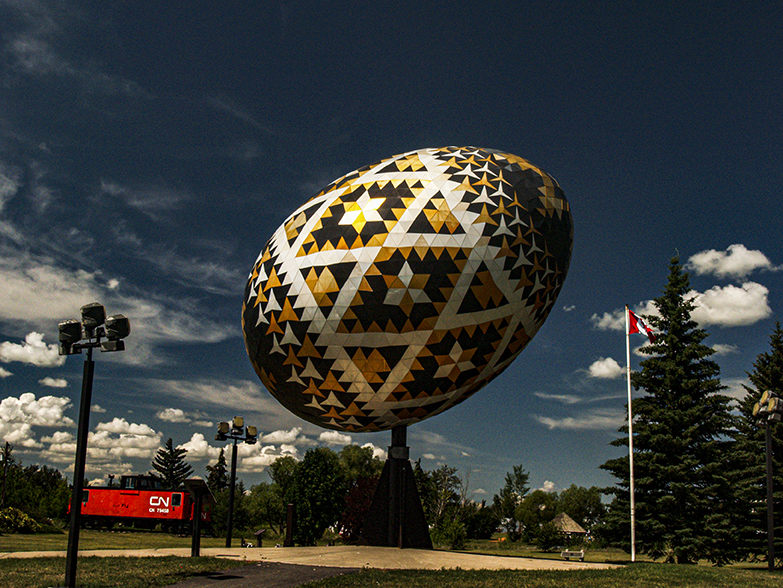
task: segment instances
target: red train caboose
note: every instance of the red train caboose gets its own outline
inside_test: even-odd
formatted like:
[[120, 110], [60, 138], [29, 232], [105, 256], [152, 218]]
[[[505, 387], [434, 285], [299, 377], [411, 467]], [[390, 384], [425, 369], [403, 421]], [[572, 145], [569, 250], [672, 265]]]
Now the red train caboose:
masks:
[[[88, 486], [83, 490], [81, 513], [82, 525], [91, 527], [109, 529], [118, 523], [143, 529], [152, 529], [160, 523], [163, 530], [174, 532], [187, 532], [190, 527], [193, 511], [193, 502], [191, 496], [183, 489], [176, 490], [162, 489], [160, 481], [152, 476], [138, 475], [122, 475], [118, 486]], [[207, 522], [211, 521], [211, 505], [204, 505], [201, 514], [202, 521]]]

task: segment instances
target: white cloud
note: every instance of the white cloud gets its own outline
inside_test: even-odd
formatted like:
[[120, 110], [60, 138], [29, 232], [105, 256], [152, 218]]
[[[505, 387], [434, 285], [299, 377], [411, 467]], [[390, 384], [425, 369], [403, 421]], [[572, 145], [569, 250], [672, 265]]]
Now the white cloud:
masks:
[[435, 460], [436, 458], [436, 456], [434, 454], [430, 453], [426, 453], [422, 454], [422, 456], [423, 459], [431, 460]]
[[46, 377], [37, 381], [42, 386], [57, 388], [64, 388], [68, 387], [68, 381], [62, 378], [56, 378]]
[[35, 426], [53, 427], [66, 426], [74, 426], [74, 422], [64, 415], [64, 411], [71, 406], [70, 398], [64, 397], [44, 396], [37, 400], [33, 393], [22, 393], [19, 398], [7, 397], [0, 401], [0, 421], [16, 423], [25, 423]]
[[371, 448], [373, 453], [373, 457], [374, 457], [383, 461], [387, 460], [387, 454], [386, 450], [376, 446], [373, 444], [368, 442], [361, 446], [363, 448]]
[[624, 308], [610, 312], [605, 312], [601, 315], [595, 314], [592, 315], [590, 320], [597, 329], [604, 330], [623, 331], [625, 327]]
[[722, 378], [721, 383], [727, 388], [719, 393], [736, 400], [741, 400], [745, 398], [747, 392], [744, 386], [751, 386], [751, 383], [748, 378]]
[[563, 311], [568, 313], [576, 309], [576, 305], [566, 305], [563, 307]]
[[543, 485], [540, 489], [541, 490], [548, 493], [555, 492], [556, 487], [554, 482], [547, 480], [546, 480]]
[[0, 419], [0, 439], [13, 445], [30, 449], [40, 447], [40, 445], [35, 439], [35, 435], [30, 424], [23, 422], [10, 422]]
[[156, 413], [155, 417], [159, 419], [167, 422], [178, 423], [185, 423], [190, 422], [190, 419], [187, 417], [182, 409], [174, 408], [167, 408], [163, 410]]
[[36, 439], [33, 427], [69, 427], [74, 426], [74, 422], [64, 415], [64, 411], [72, 405], [67, 397], [44, 396], [37, 400], [33, 393], [23, 393], [18, 398], [12, 397], [4, 398], [0, 403], [0, 439], [21, 447], [29, 449], [42, 447]]
[[220, 448], [209, 445], [204, 435], [200, 433], [194, 433], [189, 441], [179, 446], [187, 451], [186, 460], [203, 458], [207, 458], [211, 460], [215, 459], [219, 456]]
[[743, 244], [732, 244], [724, 251], [718, 251], [713, 249], [700, 252], [690, 257], [685, 267], [699, 275], [712, 274], [722, 278], [744, 278], [756, 269], [773, 269], [772, 262], [759, 250], [748, 250]]
[[187, 413], [181, 409], [175, 408], [166, 408], [166, 409], [159, 411], [155, 414], [155, 417], [163, 421], [175, 423], [189, 423], [197, 426], [210, 427], [214, 425], [210, 420], [205, 420], [205, 415], [198, 413]]
[[21, 174], [20, 169], [7, 166], [4, 162], [0, 162], [0, 212], [4, 208], [5, 204], [16, 195], [21, 184], [20, 178]]
[[582, 401], [582, 400], [579, 396], [567, 394], [551, 394], [540, 392], [534, 392], [535, 396], [545, 400], [551, 400], [555, 401], [560, 402], [567, 405], [576, 404]]
[[238, 461], [237, 471], [242, 472], [260, 472], [280, 457], [290, 456], [298, 460], [299, 456], [297, 448], [290, 445], [281, 445], [279, 448], [272, 445], [262, 446], [258, 445], [246, 446], [239, 446], [242, 455], [242, 459]]
[[616, 410], [597, 410], [591, 411], [577, 417], [566, 417], [558, 419], [539, 415], [533, 416], [537, 421], [551, 430], [557, 429], [570, 430], [615, 430], [622, 426], [625, 421], [624, 412]]
[[108, 411], [99, 405], [95, 404], [94, 403], [91, 407], [91, 413], [98, 414], [106, 413]]
[[[0, 322], [12, 325], [16, 332], [47, 323], [55, 329], [58, 322], [77, 314], [86, 301], [102, 301], [110, 314], [122, 313], [130, 319], [132, 332], [126, 343], [129, 353], [116, 354], [120, 362], [147, 365], [166, 361], [153, 348], [162, 343], [215, 343], [239, 334], [239, 327], [232, 323], [218, 322], [209, 319], [209, 313], [193, 301], [151, 295], [147, 292], [128, 293], [114, 277], [106, 278], [99, 273], [65, 269], [52, 259], [32, 256], [13, 250], [6, 249], [0, 252], [0, 297], [4, 302], [0, 307]], [[57, 357], [57, 346], [53, 345], [46, 348], [50, 365], [62, 365], [66, 357]], [[3, 343], [5, 353], [12, 357], [25, 357], [19, 345]], [[0, 360], [11, 361], [1, 357], [5, 354], [0, 349]], [[43, 354], [43, 349], [37, 349], [38, 356]]]
[[352, 441], [351, 435], [344, 434], [337, 431], [333, 431], [325, 431], [320, 434], [318, 438], [319, 441], [329, 446], [343, 446], [350, 445]]
[[[593, 314], [590, 319], [594, 326], [599, 330], [608, 330], [624, 332], [626, 323], [625, 308], [620, 308], [609, 312], [605, 312], [601, 315]], [[631, 310], [636, 314], [644, 317], [651, 316], [659, 316], [659, 312], [651, 300], [634, 305]]]
[[746, 282], [740, 287], [729, 285], [722, 287], [716, 286], [702, 293], [691, 291], [688, 295], [696, 305], [691, 315], [700, 325], [735, 326], [746, 326], [768, 318], [772, 313], [768, 300], [769, 291], [765, 286], [752, 282]]
[[15, 361], [41, 367], [49, 367], [60, 366], [64, 364], [66, 356], [59, 356], [58, 347], [56, 344], [47, 345], [43, 340], [44, 335], [36, 332], [31, 332], [26, 335], [24, 343], [20, 344], [11, 343], [7, 341], [0, 343], [0, 361], [8, 363]]
[[289, 430], [277, 430], [259, 437], [259, 444], [278, 445], [288, 445], [292, 446], [297, 445], [305, 445], [310, 444], [310, 441], [305, 437], [300, 434], [302, 430], [301, 427], [295, 427]]
[[722, 356], [731, 354], [739, 352], [739, 348], [735, 345], [731, 344], [715, 344], [711, 346], [714, 350], [716, 356]]
[[625, 369], [621, 366], [611, 357], [598, 359], [590, 365], [588, 369], [589, 376], [593, 378], [608, 379], [612, 379], [621, 377], [624, 375]]
[[123, 434], [147, 436], [158, 434], [152, 428], [145, 424], [140, 424], [130, 423], [124, 418], [115, 417], [111, 422], [105, 423], [99, 423], [95, 428], [95, 432], [106, 432], [112, 434]]
[[13, 375], [13, 373], [1, 367], [0, 368], [0, 378], [5, 378], [9, 377]]

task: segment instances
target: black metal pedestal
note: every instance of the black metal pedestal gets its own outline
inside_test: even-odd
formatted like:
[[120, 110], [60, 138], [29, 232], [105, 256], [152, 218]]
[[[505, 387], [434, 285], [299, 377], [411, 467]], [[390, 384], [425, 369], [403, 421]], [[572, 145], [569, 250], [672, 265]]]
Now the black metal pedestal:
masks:
[[392, 443], [389, 449], [388, 456], [369, 510], [365, 518], [360, 535], [359, 543], [363, 545], [427, 549], [433, 549], [427, 524], [409, 460], [409, 449], [406, 444], [407, 426], [400, 426], [392, 429]]

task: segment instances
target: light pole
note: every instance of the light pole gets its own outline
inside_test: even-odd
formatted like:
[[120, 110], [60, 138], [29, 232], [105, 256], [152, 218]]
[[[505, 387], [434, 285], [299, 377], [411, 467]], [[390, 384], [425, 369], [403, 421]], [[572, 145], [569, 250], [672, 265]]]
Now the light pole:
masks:
[[753, 406], [752, 415], [758, 421], [764, 420], [765, 434], [766, 476], [767, 506], [768, 553], [768, 569], [773, 572], [775, 568], [774, 521], [773, 466], [771, 423], [781, 421], [783, 417], [783, 399], [779, 398], [774, 392], [764, 391], [759, 401]]
[[233, 515], [236, 470], [237, 462], [237, 441], [243, 441], [249, 444], [254, 444], [257, 440], [257, 428], [253, 426], [244, 427], [244, 421], [243, 417], [235, 416], [230, 424], [227, 422], [219, 422], [216, 440], [223, 441], [229, 439], [233, 439], [233, 445], [231, 463], [229, 491], [229, 505], [227, 519], [227, 530], [225, 547], [230, 548], [232, 539]]
[[73, 481], [70, 511], [70, 528], [67, 549], [65, 580], [66, 588], [75, 588], [81, 510], [85, 467], [94, 366], [92, 350], [99, 347], [102, 352], [124, 351], [124, 340], [130, 333], [129, 319], [122, 315], [114, 315], [107, 317], [103, 306], [98, 303], [92, 303], [81, 307], [81, 321], [70, 319], [58, 323], [59, 339], [59, 355], [81, 354], [82, 349], [86, 349], [87, 353], [84, 364]]

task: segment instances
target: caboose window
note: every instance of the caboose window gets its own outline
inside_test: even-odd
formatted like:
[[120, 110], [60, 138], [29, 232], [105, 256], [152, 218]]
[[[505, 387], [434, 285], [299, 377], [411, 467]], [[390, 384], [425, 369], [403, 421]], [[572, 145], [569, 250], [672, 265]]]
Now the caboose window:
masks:
[[172, 505], [173, 507], [177, 507], [181, 506], [181, 503], [182, 495], [178, 493], [174, 493], [172, 496]]
[[89, 499], [89, 490], [83, 490], [82, 493], [82, 503], [87, 503]]

